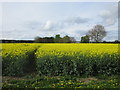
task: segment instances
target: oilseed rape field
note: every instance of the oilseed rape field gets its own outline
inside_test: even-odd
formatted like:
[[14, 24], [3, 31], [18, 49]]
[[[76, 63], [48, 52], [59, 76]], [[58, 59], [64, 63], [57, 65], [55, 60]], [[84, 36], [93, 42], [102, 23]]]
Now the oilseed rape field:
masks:
[[[102, 87], [99, 85], [104, 85], [102, 86], [106, 88], [110, 87], [110, 88], [114, 87], [116, 88], [120, 87], [120, 85], [118, 79], [114, 78], [115, 86], [112, 86], [113, 82], [109, 84], [108, 83], [110, 79], [106, 82], [100, 83], [102, 82], [97, 82], [99, 86], [93, 86], [94, 82], [95, 81], [91, 81], [87, 86], [86, 83], [73, 80], [73, 78], [68, 78], [69, 77], [74, 77], [77, 79], [82, 76], [99, 76], [101, 75], [105, 77], [108, 76], [113, 76], [118, 75], [119, 77], [120, 71], [120, 63], [119, 58], [120, 56], [118, 48], [119, 48], [119, 44], [103, 44], [91, 43], [87, 44], [69, 43], [70, 44], [64, 43], [36, 43], [31, 44], [25, 43], [3, 43], [1, 48], [0, 46], [0, 55], [2, 58], [2, 73], [3, 77], [20, 77], [31, 76], [31, 73], [35, 73], [36, 76], [37, 74], [37, 79], [43, 77], [44, 80], [36, 84], [36, 81], [34, 84], [28, 83], [18, 80], [18, 84], [14, 85], [16, 83], [10, 85], [6, 83], [10, 83], [12, 82], [3, 83], [3, 87], [23, 87], [36, 88], [34, 87], [40, 88], [47, 87], [52, 88], [56, 88], [56, 87], [60, 88], [64, 87], [81, 88], [91, 88], [96, 87], [94, 88]], [[52, 76], [53, 77], [59, 77], [60, 79], [57, 78], [51, 80]], [[61, 78], [64, 78], [62, 77], [66, 77], [65, 79], [61, 81]], [[64, 81], [67, 77], [68, 81]], [[25, 84], [21, 86], [21, 82]], [[44, 85], [44, 81], [48, 86]], [[48, 84], [47, 80], [50, 80]], [[32, 81], [27, 80], [30, 82]], [[34, 81], [34, 80], [35, 79], [31, 80]], [[42, 84], [38, 84], [41, 83], [43, 83]], [[80, 84], [82, 83], [83, 85]]]

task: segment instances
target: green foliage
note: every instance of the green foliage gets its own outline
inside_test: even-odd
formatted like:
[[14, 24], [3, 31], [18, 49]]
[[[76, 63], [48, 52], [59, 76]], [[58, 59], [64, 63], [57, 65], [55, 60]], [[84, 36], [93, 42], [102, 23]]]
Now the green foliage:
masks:
[[61, 43], [62, 41], [61, 36], [60, 38], [60, 34], [57, 34], [54, 39], [54, 42], [57, 43]]
[[63, 37], [63, 42], [66, 43], [70, 43], [71, 41], [70, 37], [67, 35]]
[[108, 54], [103, 54], [103, 56], [102, 57], [98, 55], [95, 56], [90, 58], [89, 56], [80, 54], [81, 53], [77, 53], [76, 56], [62, 56], [64, 57], [54, 56], [50, 55], [39, 58], [38, 56], [36, 61], [37, 67], [37, 71], [38, 71], [40, 75], [47, 75], [54, 76], [52, 75], [56, 76], [69, 75], [80, 76], [84, 74], [85, 75], [96, 75], [100, 74], [107, 75], [119, 74], [120, 73], [119, 58], [117, 54], [112, 54], [114, 55]]
[[81, 37], [81, 42], [84, 43], [89, 43], [90, 40], [88, 35]]
[[55, 36], [54, 41], [56, 43], [74, 43], [76, 41], [74, 37], [70, 37], [67, 35], [62, 38], [61, 36], [60, 38], [60, 34], [59, 34]]
[[116, 43], [119, 43], [120, 41], [118, 40], [113, 41]]
[[54, 38], [52, 37], [42, 37], [44, 38], [39, 37], [35, 37], [35, 38], [34, 42], [37, 43], [54, 43]]
[[[12, 49], [12, 48], [8, 46], [6, 47], [6, 46], [3, 47], [3, 51], [2, 60], [3, 58], [2, 63], [2, 75], [5, 76], [20, 76], [24, 74], [32, 71], [32, 70], [36, 71], [35, 70], [34, 66], [35, 68], [34, 56], [33, 56], [36, 49], [36, 46], [34, 47], [23, 45], [19, 46], [21, 45], [15, 45], [17, 46], [11, 45], [15, 47]], [[10, 49], [8, 50], [7, 47], [8, 47]], [[7, 49], [4, 49], [5, 48]]]

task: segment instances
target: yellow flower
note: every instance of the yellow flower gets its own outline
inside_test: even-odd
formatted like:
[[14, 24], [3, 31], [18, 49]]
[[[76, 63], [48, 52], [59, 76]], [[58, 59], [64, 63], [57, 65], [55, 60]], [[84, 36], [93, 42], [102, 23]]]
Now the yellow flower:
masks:
[[96, 86], [99, 88], [100, 88], [100, 86]]

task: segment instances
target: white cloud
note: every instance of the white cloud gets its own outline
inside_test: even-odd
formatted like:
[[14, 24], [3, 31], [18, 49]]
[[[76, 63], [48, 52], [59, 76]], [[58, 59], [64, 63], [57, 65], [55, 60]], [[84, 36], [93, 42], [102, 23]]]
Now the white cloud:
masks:
[[43, 25], [42, 29], [45, 30], [50, 30], [54, 28], [55, 27], [55, 23], [49, 20]]
[[99, 16], [103, 19], [102, 24], [107, 25], [105, 26], [109, 26], [115, 24], [118, 18], [118, 5], [116, 4], [117, 5], [113, 5], [113, 6], [108, 8], [108, 9], [100, 11]]
[[76, 17], [70, 17], [64, 20], [54, 21], [49, 20], [47, 21], [43, 24], [42, 25], [40, 29], [40, 30], [44, 30], [53, 31], [59, 30], [69, 27], [76, 25], [82, 24], [85, 23], [86, 23], [90, 20], [86, 18]]

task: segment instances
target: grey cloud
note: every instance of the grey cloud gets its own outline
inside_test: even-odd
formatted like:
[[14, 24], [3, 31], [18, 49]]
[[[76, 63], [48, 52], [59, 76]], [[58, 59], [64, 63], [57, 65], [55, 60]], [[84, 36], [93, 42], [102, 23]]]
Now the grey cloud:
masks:
[[76, 30], [75, 32], [81, 35], [86, 35], [87, 32], [84, 30]]
[[32, 30], [37, 30], [51, 32], [52, 31], [57, 32], [55, 31], [60, 31], [65, 28], [76, 25], [76, 24], [80, 24], [85, 23], [89, 21], [90, 20], [86, 18], [76, 17], [70, 17], [68, 18], [63, 20], [55, 21], [47, 20], [46, 22], [34, 21], [29, 21], [31, 22], [28, 21], [21, 25], [24, 27], [24, 28]]
[[22, 26], [26, 27], [24, 28], [35, 29], [40, 28], [41, 24], [41, 22], [35, 21], [31, 21], [29, 22], [25, 22]]
[[118, 40], [118, 30], [110, 30], [112, 31], [107, 31], [107, 36], [103, 39], [105, 40], [110, 41], [113, 40], [111, 41]]
[[90, 20], [87, 18], [75, 17], [71, 17], [73, 18], [67, 18], [69, 19], [65, 20], [65, 23], [72, 24], [79, 24], [88, 22]]
[[110, 41], [113, 41], [118, 40], [118, 36], [114, 35], [110, 35], [106, 37], [102, 40]]

